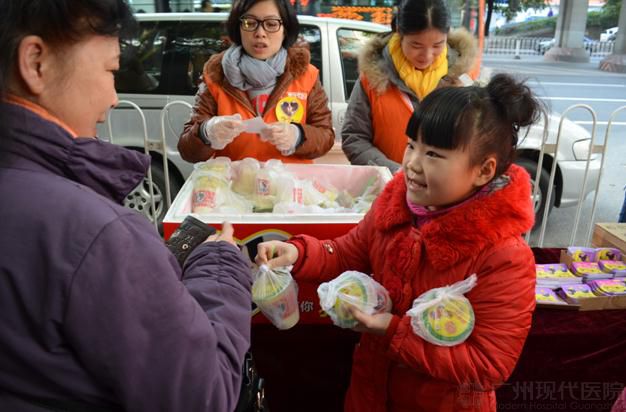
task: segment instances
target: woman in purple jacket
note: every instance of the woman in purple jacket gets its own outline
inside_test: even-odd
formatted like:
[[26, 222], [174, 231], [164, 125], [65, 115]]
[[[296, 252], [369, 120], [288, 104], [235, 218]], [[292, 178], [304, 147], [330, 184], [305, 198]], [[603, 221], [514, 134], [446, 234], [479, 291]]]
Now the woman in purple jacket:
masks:
[[189, 256], [182, 271], [146, 218], [119, 204], [143, 178], [149, 164], [149, 157], [96, 139], [96, 123], [104, 121], [107, 110], [117, 103], [113, 75], [118, 68], [120, 37], [134, 20], [124, 0], [0, 0], [0, 223], [0, 411], [88, 410], [167, 411], [233, 411], [241, 383], [242, 360], [249, 346], [251, 274], [245, 260], [233, 241], [232, 227], [226, 223], [222, 234], [201, 245]]

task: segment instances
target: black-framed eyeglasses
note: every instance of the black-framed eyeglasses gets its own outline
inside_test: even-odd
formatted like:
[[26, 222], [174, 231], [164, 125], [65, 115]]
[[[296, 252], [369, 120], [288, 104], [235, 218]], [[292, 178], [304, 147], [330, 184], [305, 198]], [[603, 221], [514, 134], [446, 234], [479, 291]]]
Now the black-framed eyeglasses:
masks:
[[257, 30], [260, 24], [263, 28], [265, 32], [272, 33], [279, 31], [282, 25], [282, 20], [275, 18], [270, 18], [262, 20], [247, 16], [240, 17], [240, 25], [242, 30], [249, 32], [253, 32]]

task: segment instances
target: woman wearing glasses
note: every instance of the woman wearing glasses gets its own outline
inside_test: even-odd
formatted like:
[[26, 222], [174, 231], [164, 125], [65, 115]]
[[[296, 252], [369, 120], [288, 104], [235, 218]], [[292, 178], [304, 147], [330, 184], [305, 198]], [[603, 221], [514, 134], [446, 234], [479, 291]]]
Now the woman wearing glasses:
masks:
[[[292, 46], [298, 38], [299, 25], [294, 9], [288, 0], [241, 0], [234, 4], [227, 22], [228, 33], [234, 44], [224, 52], [213, 56], [205, 65], [203, 77], [190, 121], [186, 123], [178, 147], [183, 159], [192, 162], [204, 161], [213, 156], [226, 156], [234, 160], [252, 157], [262, 161], [273, 159], [294, 163], [309, 163], [328, 152], [334, 143], [334, 132], [327, 98], [319, 80], [318, 70], [310, 64], [310, 55], [307, 49]], [[248, 120], [261, 116], [265, 126], [252, 128]]]

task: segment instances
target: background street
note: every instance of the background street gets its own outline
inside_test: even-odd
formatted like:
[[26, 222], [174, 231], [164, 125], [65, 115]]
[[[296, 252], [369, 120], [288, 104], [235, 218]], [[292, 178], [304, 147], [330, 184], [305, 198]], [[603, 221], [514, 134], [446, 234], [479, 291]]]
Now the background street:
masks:
[[[494, 72], [508, 72], [528, 79], [529, 86], [541, 97], [553, 112], [563, 113], [567, 108], [576, 104], [585, 104], [592, 107], [597, 116], [596, 143], [604, 142], [609, 117], [618, 108], [626, 105], [626, 74], [607, 73], [598, 69], [599, 59], [594, 59], [589, 63], [544, 62], [542, 56], [524, 56], [519, 60], [514, 60], [512, 56], [500, 56], [493, 58], [486, 56], [483, 61], [483, 67]], [[626, 183], [626, 108], [615, 116], [608, 140], [608, 153], [601, 180], [594, 222], [616, 222], [624, 197], [623, 189]], [[569, 241], [575, 220], [576, 206], [567, 208], [554, 208], [549, 217], [543, 247], [561, 247], [570, 246]], [[584, 244], [589, 227], [594, 193], [585, 198], [575, 243]], [[575, 109], [567, 114], [568, 118], [592, 132], [592, 116], [584, 109]], [[538, 229], [531, 238], [531, 245], [536, 245]]]

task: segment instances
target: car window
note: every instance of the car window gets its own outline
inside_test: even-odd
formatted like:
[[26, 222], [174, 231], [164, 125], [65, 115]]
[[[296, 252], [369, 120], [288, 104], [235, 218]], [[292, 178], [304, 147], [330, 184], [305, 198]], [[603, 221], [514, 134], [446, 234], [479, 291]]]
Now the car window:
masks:
[[169, 94], [182, 95], [194, 95], [199, 85], [204, 64], [213, 54], [223, 51], [230, 45], [223, 23], [219, 22], [141, 22], [139, 36], [121, 43], [120, 69], [116, 75], [116, 89], [121, 93]]
[[344, 77], [344, 85], [345, 99], [348, 100], [354, 86], [359, 77], [358, 66], [358, 56], [362, 48], [376, 33], [357, 29], [346, 29], [342, 28], [337, 31], [337, 37]]
[[320, 81], [323, 85], [322, 68], [321, 39], [321, 32], [319, 27], [312, 25], [307, 25], [301, 24], [297, 44], [298, 45], [308, 48], [311, 55], [311, 64], [315, 66], [319, 71]]
[[115, 85], [118, 92], [132, 92], [149, 93], [158, 88], [162, 69], [163, 48], [165, 47], [167, 27], [161, 27], [155, 22], [148, 22], [141, 25], [138, 36], [128, 40], [123, 40], [120, 45], [120, 67], [115, 76]]
[[[200, 83], [204, 64], [212, 55], [227, 49], [230, 45], [224, 22], [202, 22], [198, 21], [182, 22], [164, 22], [141, 22], [138, 36], [121, 43], [120, 69], [116, 75], [116, 88], [119, 93], [194, 95]], [[301, 24], [298, 44], [309, 49], [311, 56], [311, 63], [320, 70], [320, 81], [323, 82], [322, 73], [321, 32], [318, 26]]]
[[[179, 94], [194, 94], [202, 80], [202, 75], [204, 64], [208, 61], [210, 57], [227, 49], [232, 44], [227, 34], [224, 22], [181, 22], [171, 37], [172, 41], [169, 51], [173, 53], [176, 59], [176, 55], [180, 55], [181, 63], [187, 63], [186, 72], [187, 78], [191, 85], [192, 93], [176, 93]], [[182, 92], [185, 85], [179, 84], [170, 85], [172, 90], [178, 90]], [[176, 70], [183, 71], [186, 70], [174, 63], [172, 67], [163, 66], [169, 71], [176, 67]]]

